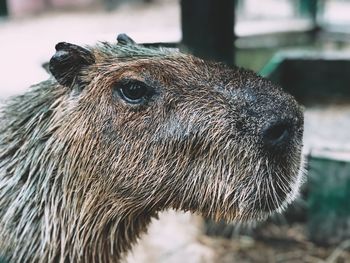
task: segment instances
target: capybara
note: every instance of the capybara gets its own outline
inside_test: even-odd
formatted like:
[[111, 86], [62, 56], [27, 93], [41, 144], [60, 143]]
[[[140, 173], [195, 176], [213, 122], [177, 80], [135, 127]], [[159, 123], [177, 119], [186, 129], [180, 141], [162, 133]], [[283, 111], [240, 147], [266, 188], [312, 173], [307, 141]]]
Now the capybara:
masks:
[[56, 52], [50, 60], [49, 67], [52, 76], [47, 80], [31, 87], [25, 94], [10, 98], [2, 108], [0, 134], [0, 254], [10, 262], [119, 262], [159, 212], [169, 209], [194, 212], [216, 220], [237, 221], [262, 220], [275, 211], [280, 211], [293, 200], [299, 188], [303, 126], [303, 111], [293, 97], [274, 84], [250, 71], [200, 59], [173, 49], [152, 48], [137, 44], [123, 33], [116, 43], [99, 43], [91, 47], [83, 47], [63, 42], [56, 45]]

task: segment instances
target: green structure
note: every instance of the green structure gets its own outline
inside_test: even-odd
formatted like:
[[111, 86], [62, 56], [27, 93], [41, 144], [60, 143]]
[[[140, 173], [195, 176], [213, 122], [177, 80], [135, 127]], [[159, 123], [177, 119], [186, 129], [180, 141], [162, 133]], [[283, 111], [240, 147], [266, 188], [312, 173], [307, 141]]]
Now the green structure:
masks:
[[350, 102], [350, 87], [349, 89], [350, 77], [349, 71], [350, 65], [350, 53], [338, 52], [311, 51], [309, 50], [295, 50], [277, 53], [261, 71], [260, 74], [278, 83], [286, 90], [296, 97], [297, 99], [305, 104], [313, 103], [315, 102], [320, 103], [330, 100], [339, 99], [343, 100], [348, 99]]
[[350, 160], [339, 160], [327, 158], [315, 157], [311, 157], [309, 160], [308, 185], [309, 190], [308, 205], [308, 227], [311, 240], [321, 245], [337, 244], [342, 241], [350, 238]]

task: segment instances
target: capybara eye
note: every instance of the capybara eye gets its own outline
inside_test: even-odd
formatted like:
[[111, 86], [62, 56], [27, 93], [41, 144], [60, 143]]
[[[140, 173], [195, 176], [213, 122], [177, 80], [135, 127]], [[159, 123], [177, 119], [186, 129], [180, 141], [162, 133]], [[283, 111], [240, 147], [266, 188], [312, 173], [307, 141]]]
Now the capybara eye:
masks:
[[150, 97], [151, 93], [151, 90], [148, 86], [141, 82], [136, 82], [132, 81], [134, 82], [129, 82], [121, 83], [117, 85], [117, 89], [121, 98], [127, 102], [133, 104], [139, 104], [144, 103], [146, 99]]

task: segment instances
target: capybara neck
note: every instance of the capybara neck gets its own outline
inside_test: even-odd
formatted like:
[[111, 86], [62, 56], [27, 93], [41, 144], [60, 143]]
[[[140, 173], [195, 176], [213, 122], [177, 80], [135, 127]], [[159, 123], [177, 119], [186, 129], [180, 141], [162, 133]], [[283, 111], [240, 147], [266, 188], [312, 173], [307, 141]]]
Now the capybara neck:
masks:
[[[65, 89], [51, 81], [47, 81], [37, 86], [32, 87], [30, 92], [14, 99], [4, 111], [1, 129], [1, 167], [7, 167], [6, 174], [1, 173], [0, 212], [0, 217], [7, 227], [15, 230], [16, 238], [4, 232], [0, 248], [5, 248], [11, 256], [11, 262], [116, 262], [124, 251], [129, 249], [141, 232], [144, 232], [154, 212], [144, 207], [137, 207], [131, 202], [129, 203], [116, 193], [114, 196], [104, 192], [103, 184], [87, 184], [83, 181], [96, 180], [96, 169], [103, 169], [94, 149], [94, 142], [95, 136], [81, 126], [79, 131], [70, 130], [68, 126], [63, 130], [60, 120], [67, 112], [66, 94]], [[78, 133], [85, 138], [71, 140], [70, 132]], [[89, 137], [92, 143], [86, 142]], [[59, 128], [61, 133], [55, 134]]]

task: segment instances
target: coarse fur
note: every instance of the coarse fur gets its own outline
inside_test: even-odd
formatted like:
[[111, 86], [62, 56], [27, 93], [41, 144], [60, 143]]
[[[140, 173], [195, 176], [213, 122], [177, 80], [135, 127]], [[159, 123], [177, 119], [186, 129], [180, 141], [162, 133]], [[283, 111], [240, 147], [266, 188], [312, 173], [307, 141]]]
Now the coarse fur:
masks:
[[[129, 41], [120, 41], [116, 44], [100, 43], [93, 47], [88, 47], [80, 54], [79, 48], [72, 51], [64, 44], [57, 48], [59, 59], [68, 52], [77, 52], [80, 59], [63, 74], [51, 60], [53, 77], [32, 87], [24, 94], [10, 99], [2, 109], [0, 127], [0, 252], [10, 262], [119, 262], [158, 212], [170, 208], [197, 213], [218, 220], [245, 221], [262, 219], [277, 210], [281, 210], [294, 199], [300, 180], [301, 149], [303, 125], [302, 111], [294, 99], [270, 82], [249, 71], [238, 68], [229, 68], [219, 63], [207, 62], [175, 50], [146, 48]], [[121, 81], [137, 81], [153, 88], [154, 94], [142, 103], [134, 104], [126, 102], [116, 90]], [[270, 124], [281, 120], [289, 125], [291, 139], [281, 147], [270, 148], [263, 144], [262, 131]]]

